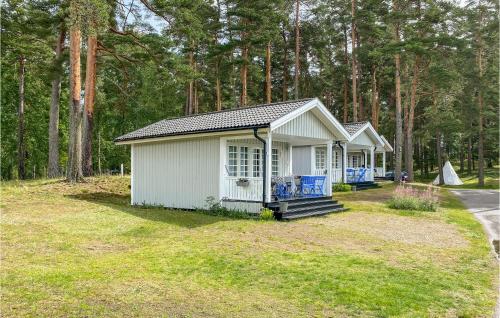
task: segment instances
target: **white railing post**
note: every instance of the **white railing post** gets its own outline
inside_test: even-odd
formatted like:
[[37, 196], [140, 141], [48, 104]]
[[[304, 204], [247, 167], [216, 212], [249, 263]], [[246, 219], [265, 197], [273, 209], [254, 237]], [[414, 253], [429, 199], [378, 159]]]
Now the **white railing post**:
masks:
[[374, 147], [371, 147], [370, 150], [370, 161], [371, 177], [371, 181], [374, 181], [374, 177], [375, 159], [374, 161], [375, 157]]
[[327, 185], [326, 191], [326, 195], [331, 197], [332, 193], [332, 158], [333, 154], [332, 149], [333, 151], [333, 144], [330, 140], [327, 144], [327, 168], [326, 187]]
[[343, 151], [343, 157], [342, 162], [343, 162], [342, 166], [343, 172], [342, 171], [343, 178], [342, 182], [345, 183], [347, 183], [347, 143], [344, 143], [343, 146], [344, 150]]
[[293, 147], [290, 143], [288, 146], [289, 158], [289, 169], [288, 173], [290, 176], [293, 175]]

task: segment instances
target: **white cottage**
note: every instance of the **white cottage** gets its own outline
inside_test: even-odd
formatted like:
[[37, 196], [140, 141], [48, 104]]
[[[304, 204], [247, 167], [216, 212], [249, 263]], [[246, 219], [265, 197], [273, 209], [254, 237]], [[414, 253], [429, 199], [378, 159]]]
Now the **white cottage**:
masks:
[[[264, 206], [277, 208], [276, 200], [286, 200], [291, 204], [288, 208], [290, 218], [309, 215], [313, 212], [320, 215], [343, 207], [331, 199], [334, 178], [333, 152], [335, 144], [347, 144], [352, 136], [333, 116], [318, 99], [304, 99], [215, 112], [164, 120], [119, 137], [114, 141], [120, 145], [131, 145], [131, 204], [159, 205], [172, 208], [193, 209], [206, 207], [207, 198], [212, 197], [228, 208], [257, 212]], [[305, 159], [303, 149], [314, 149], [325, 149], [320, 153]], [[307, 161], [311, 170], [303, 169]]]

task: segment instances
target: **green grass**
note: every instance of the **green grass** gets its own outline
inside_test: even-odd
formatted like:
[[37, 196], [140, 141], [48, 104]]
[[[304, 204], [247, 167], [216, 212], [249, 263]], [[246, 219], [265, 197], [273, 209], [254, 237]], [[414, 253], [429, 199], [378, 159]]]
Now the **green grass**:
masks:
[[129, 207], [128, 179], [115, 177], [89, 179], [88, 183], [72, 185], [57, 181], [9, 182], [2, 185], [2, 203], [1, 234], [2, 241], [1, 308], [2, 317], [118, 317], [129, 316], [152, 317], [283, 317], [444, 317], [490, 317], [495, 303], [495, 278], [498, 272], [481, 227], [454, 196], [443, 190], [441, 209], [431, 213], [393, 210], [385, 207], [384, 202], [390, 195], [394, 185], [387, 184], [381, 189], [335, 195], [350, 208], [349, 212], [291, 222], [262, 222], [258, 220], [234, 219], [159, 208]]

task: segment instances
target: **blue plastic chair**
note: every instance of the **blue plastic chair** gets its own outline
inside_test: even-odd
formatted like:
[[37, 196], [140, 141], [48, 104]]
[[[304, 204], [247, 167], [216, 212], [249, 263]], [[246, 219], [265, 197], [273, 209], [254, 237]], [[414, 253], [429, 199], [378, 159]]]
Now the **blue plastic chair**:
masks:
[[358, 184], [360, 182], [364, 182], [365, 180], [366, 168], [360, 168], [359, 170], [359, 174], [357, 180]]
[[325, 176], [302, 176], [301, 181], [301, 189], [302, 195], [309, 196], [318, 196], [323, 195], [324, 187], [324, 185], [326, 178]]

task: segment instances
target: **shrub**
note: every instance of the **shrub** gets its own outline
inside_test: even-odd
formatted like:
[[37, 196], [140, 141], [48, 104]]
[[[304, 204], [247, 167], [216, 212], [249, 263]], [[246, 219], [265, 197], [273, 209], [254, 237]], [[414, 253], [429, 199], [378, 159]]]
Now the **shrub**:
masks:
[[398, 186], [394, 191], [391, 199], [387, 203], [388, 207], [394, 209], [410, 210], [429, 211], [436, 211], [438, 207], [438, 201], [437, 190], [434, 190], [430, 185], [426, 190], [420, 191], [410, 186], [405, 186], [404, 184]]
[[218, 216], [241, 219], [245, 219], [252, 218], [252, 215], [245, 211], [234, 210], [223, 207], [220, 203], [220, 201], [216, 200], [213, 196], [209, 196], [205, 200], [209, 209], [203, 210], [199, 210], [201, 213], [209, 215]]
[[265, 209], [262, 209], [260, 215], [260, 219], [265, 221], [274, 220], [274, 212], [271, 210], [267, 208], [263, 208]]
[[333, 192], [347, 192], [351, 191], [351, 186], [348, 184], [341, 183], [337, 183], [333, 185]]

